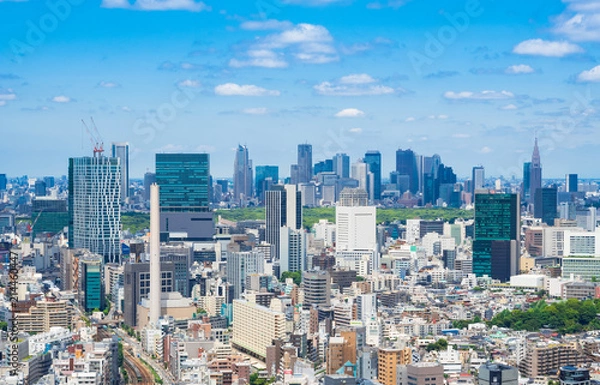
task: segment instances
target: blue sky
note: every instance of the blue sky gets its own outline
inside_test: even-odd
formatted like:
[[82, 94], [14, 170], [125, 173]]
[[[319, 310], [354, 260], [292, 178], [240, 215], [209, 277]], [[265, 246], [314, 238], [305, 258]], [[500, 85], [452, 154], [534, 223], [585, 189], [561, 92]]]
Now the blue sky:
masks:
[[468, 176], [473, 165], [484, 164], [488, 176], [521, 174], [522, 163], [530, 158], [534, 135], [538, 134], [545, 178], [577, 173], [584, 177], [598, 177], [597, 164], [600, 66], [597, 60], [600, 49], [600, 1], [554, 0], [519, 1], [477, 0], [458, 1], [390, 0], [287, 0], [209, 1], [179, 0], [88, 0], [14, 1], [0, 0], [0, 93], [1, 173], [36, 176], [66, 174], [68, 157], [91, 154], [91, 142], [80, 121], [93, 117], [108, 149], [112, 141], [128, 141], [131, 146], [131, 171], [134, 178], [153, 168], [155, 152], [209, 151], [213, 176], [231, 176], [236, 144], [247, 144], [254, 165], [279, 164], [282, 176], [289, 175], [289, 165], [295, 162], [297, 143], [312, 143], [314, 162], [344, 151], [355, 161], [370, 149], [382, 151], [384, 174], [393, 169], [396, 148], [411, 148], [422, 156], [436, 153], [461, 176]]

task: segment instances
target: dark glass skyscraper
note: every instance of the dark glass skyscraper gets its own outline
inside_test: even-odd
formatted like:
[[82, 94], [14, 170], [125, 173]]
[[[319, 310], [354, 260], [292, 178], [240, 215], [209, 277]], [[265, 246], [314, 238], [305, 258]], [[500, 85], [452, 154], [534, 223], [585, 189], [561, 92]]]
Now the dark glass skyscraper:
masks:
[[542, 187], [542, 169], [540, 156], [537, 138], [536, 137], [535, 141], [530, 168], [530, 176], [529, 197], [530, 203], [534, 201], [535, 195], [535, 191]]
[[278, 166], [272, 166], [267, 165], [263, 166], [256, 166], [256, 174], [255, 178], [256, 194], [260, 201], [260, 202], [264, 202], [264, 192], [269, 189], [271, 185], [277, 184], [279, 180], [279, 170]]
[[381, 200], [381, 155], [379, 151], [368, 151], [365, 155], [363, 160], [369, 166], [368, 171], [373, 174], [373, 200]]
[[0, 191], [2, 191], [6, 190], [7, 186], [7, 179], [6, 174], [0, 174]]
[[494, 279], [505, 281], [509, 280], [510, 276], [518, 273], [520, 221], [520, 215], [519, 210], [520, 206], [518, 194], [497, 194], [477, 193], [475, 197], [475, 216], [473, 250], [473, 272], [478, 276], [487, 275]]
[[208, 211], [209, 207], [209, 196], [210, 186], [209, 181], [210, 175], [209, 154], [197, 153], [176, 153], [174, 154], [156, 154], [156, 182], [160, 187], [160, 206], [161, 212], [201, 212]]
[[409, 191], [415, 195], [419, 190], [418, 181], [418, 173], [415, 154], [412, 150], [406, 150], [398, 149], [396, 152], [396, 171], [400, 177], [403, 175], [408, 176], [409, 182]]
[[540, 218], [542, 221], [550, 226], [554, 226], [554, 219], [558, 217], [557, 208], [557, 188], [554, 187], [550, 188], [540, 188], [536, 190], [536, 194], [534, 198], [534, 218]]
[[530, 178], [531, 166], [531, 162], [525, 162], [523, 166], [523, 184], [521, 194], [521, 198], [524, 203], [529, 202], [530, 196], [529, 197], [530, 191]]
[[299, 144], [298, 147], [297, 161], [298, 169], [298, 183], [308, 183], [312, 178], [312, 144]]
[[244, 207], [246, 203], [252, 196], [253, 189], [252, 162], [249, 158], [248, 148], [245, 146], [239, 145], [235, 156], [233, 181], [234, 193], [234, 201], [238, 203]]
[[577, 192], [578, 190], [578, 174], [567, 174], [566, 179], [566, 192]]

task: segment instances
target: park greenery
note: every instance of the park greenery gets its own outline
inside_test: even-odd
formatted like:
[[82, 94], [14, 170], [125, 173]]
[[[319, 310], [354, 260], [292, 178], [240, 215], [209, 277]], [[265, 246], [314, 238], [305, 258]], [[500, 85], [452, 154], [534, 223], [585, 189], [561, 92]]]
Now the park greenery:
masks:
[[267, 385], [271, 384], [275, 382], [275, 378], [273, 377], [265, 379], [263, 378], [259, 378], [259, 374], [256, 372], [250, 375], [250, 385]]
[[282, 273], [281, 272], [281, 277], [280, 281], [284, 283], [287, 278], [292, 278], [294, 283], [295, 284], [299, 286], [301, 284], [302, 280], [302, 276], [301, 272], [298, 271], [294, 272], [286, 271]]
[[[441, 219], [445, 221], [452, 222], [459, 218], [468, 219], [473, 218], [473, 211], [453, 208], [377, 208], [377, 223], [389, 223], [397, 221], [405, 224], [407, 219], [414, 219], [418, 218], [426, 220], [430, 220]], [[219, 209], [215, 210], [215, 220], [219, 217], [233, 222], [265, 219], [265, 207], [249, 207], [247, 208], [225, 209]], [[314, 208], [304, 208], [303, 213], [303, 227], [310, 228], [321, 219], [325, 219], [331, 222], [335, 222], [335, 207], [318, 207]], [[128, 231], [134, 234], [149, 228], [149, 214], [136, 212], [128, 212], [122, 214], [121, 218], [123, 229]]]
[[490, 324], [502, 327], [510, 328], [515, 330], [538, 331], [542, 328], [554, 329], [561, 333], [566, 334], [575, 333], [600, 329], [600, 320], [597, 316], [600, 311], [600, 300], [594, 300], [590, 299], [584, 300], [570, 299], [565, 301], [561, 301], [550, 304], [543, 300], [536, 302], [527, 310], [505, 310], [498, 314], [491, 320]]
[[437, 351], [446, 350], [448, 346], [448, 342], [445, 338], [441, 338], [434, 343], [429, 343], [426, 347], [427, 352], [434, 351], [434, 350]]

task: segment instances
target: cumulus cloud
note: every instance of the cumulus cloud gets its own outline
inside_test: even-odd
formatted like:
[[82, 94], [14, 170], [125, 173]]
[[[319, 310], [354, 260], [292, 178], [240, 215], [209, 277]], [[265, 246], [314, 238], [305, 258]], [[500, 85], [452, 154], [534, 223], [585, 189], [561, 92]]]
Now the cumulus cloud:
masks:
[[243, 22], [240, 26], [241, 29], [246, 30], [256, 31], [263, 30], [282, 30], [291, 28], [294, 25], [288, 21], [282, 21], [271, 19], [267, 20], [255, 21], [249, 21]]
[[415, 117], [407, 117], [405, 120], [405, 122], [412, 122], [416, 120]]
[[519, 108], [514, 104], [510, 103], [512, 104], [510, 104], [505, 105], [499, 108], [502, 110], [515, 110]]
[[0, 88], [0, 101], [4, 101], [3, 105], [6, 104], [6, 101], [14, 100], [16, 99], [16, 95], [12, 89], [4, 89]]
[[57, 96], [53, 96], [55, 97], [51, 98], [51, 101], [57, 103], [68, 103], [72, 101], [72, 99], [71, 98], [64, 95], [59, 95]]
[[444, 98], [451, 100], [466, 100], [464, 101], [472, 100], [476, 101], [480, 100], [484, 101], [491, 100], [497, 100], [514, 98], [514, 94], [511, 92], [503, 90], [501, 91], [485, 90], [480, 92], [465, 91], [457, 92], [452, 91], [448, 91], [443, 94]]
[[584, 52], [580, 46], [564, 41], [548, 41], [540, 39], [531, 39], [518, 43], [513, 49], [513, 53], [524, 55], [531, 55], [551, 57], [563, 57], [572, 54]]
[[531, 66], [523, 64], [518, 64], [520, 65], [513, 65], [506, 68], [505, 73], [508, 74], [525, 74], [534, 73], [535, 71]]
[[335, 117], [340, 117], [344, 118], [348, 117], [353, 118], [358, 117], [362, 117], [366, 114], [363, 111], [355, 108], [348, 108], [340, 111], [335, 114]]
[[116, 88], [120, 87], [120, 84], [116, 83], [117, 82], [101, 81], [98, 85], [98, 87], [107, 88]]
[[340, 60], [333, 43], [334, 39], [324, 26], [303, 23], [295, 25], [288, 25], [283, 31], [271, 34], [265, 37], [257, 39], [243, 54], [243, 58], [232, 58], [229, 63], [231, 67], [243, 67], [250, 66], [270, 68], [282, 68], [288, 65], [287, 61], [292, 58], [302, 63], [317, 64], [322, 64]]
[[358, 134], [363, 132], [362, 128], [356, 127], [357, 128], [352, 128], [348, 131], [352, 133], [356, 133]]
[[337, 96], [353, 96], [376, 95], [392, 94], [396, 92], [394, 88], [380, 84], [379, 81], [366, 74], [354, 74], [346, 76], [332, 82], [325, 81], [312, 87], [319, 95]]
[[478, 151], [482, 154], [487, 154], [492, 152], [493, 151], [492, 148], [488, 147], [489, 146], [485, 146], [483, 147]]
[[563, 35], [573, 41], [600, 41], [600, 3], [596, 0], [589, 1], [573, 0], [562, 0], [568, 5], [564, 12], [553, 20], [554, 24], [552, 31], [557, 34]]
[[278, 54], [273, 51], [265, 49], [261, 49], [257, 50], [249, 50], [246, 54], [247, 58], [243, 60], [231, 59], [229, 63], [230, 66], [236, 68], [252, 66], [256, 67], [273, 68], [284, 68], [288, 66], [288, 64], [284, 59], [282, 54]]
[[268, 109], [264, 107], [259, 107], [257, 108], [246, 108], [241, 111], [243, 114], [254, 115], [263, 115], [268, 113]]
[[197, 88], [201, 87], [201, 83], [199, 81], [191, 79], [186, 79], [177, 83], [177, 84], [179, 87], [188, 88]]
[[225, 96], [279, 96], [280, 92], [276, 90], [270, 90], [254, 85], [240, 85], [233, 83], [226, 83], [215, 87], [214, 91], [216, 95]]
[[596, 66], [592, 68], [592, 69], [581, 72], [577, 77], [577, 81], [580, 82], [600, 82], [600, 66]]
[[205, 11], [209, 11], [212, 9], [202, 1], [188, 0], [136, 0], [132, 2], [128, 0], [103, 0], [101, 6], [105, 8], [114, 8], [144, 11], [171, 11], [175, 10], [196, 12]]

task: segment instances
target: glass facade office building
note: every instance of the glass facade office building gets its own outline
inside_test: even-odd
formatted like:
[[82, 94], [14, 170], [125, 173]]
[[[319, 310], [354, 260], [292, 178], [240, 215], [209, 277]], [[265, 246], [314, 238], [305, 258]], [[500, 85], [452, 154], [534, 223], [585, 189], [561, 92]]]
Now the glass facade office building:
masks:
[[177, 153], [179, 154], [156, 154], [156, 182], [160, 187], [160, 206], [161, 212], [201, 212], [208, 211], [210, 195], [210, 189], [209, 154], [195, 154], [191, 153], [185, 154]]
[[373, 174], [373, 199], [377, 200], [381, 199], [381, 155], [379, 151], [368, 151], [363, 158], [364, 162], [368, 164], [368, 171]]
[[518, 237], [520, 232], [519, 197], [515, 194], [475, 194], [475, 216], [473, 250], [473, 272], [478, 276], [487, 276], [504, 281], [509, 280], [511, 275], [516, 275], [518, 271], [519, 245]]
[[80, 262], [82, 274], [81, 287], [82, 293], [80, 293], [80, 300], [82, 300], [85, 311], [88, 312], [95, 310], [95, 309], [102, 310], [104, 306], [103, 301], [104, 297], [103, 293], [102, 270], [102, 264], [101, 260], [83, 260]]

